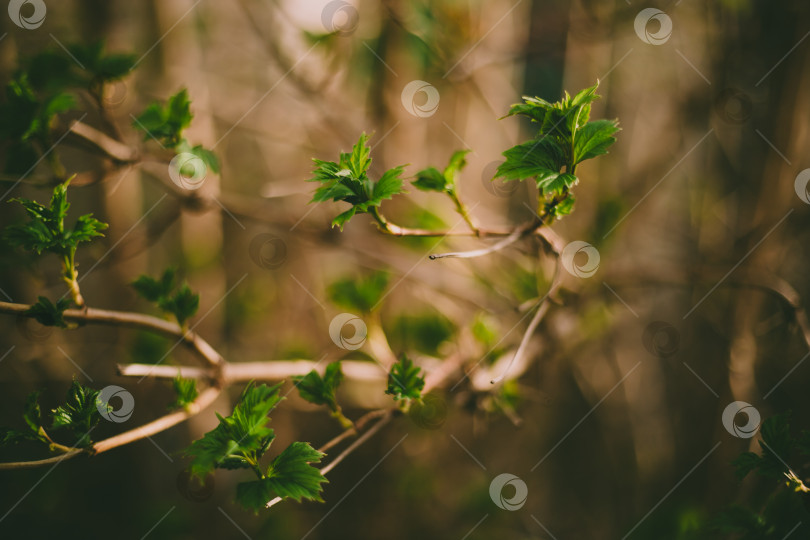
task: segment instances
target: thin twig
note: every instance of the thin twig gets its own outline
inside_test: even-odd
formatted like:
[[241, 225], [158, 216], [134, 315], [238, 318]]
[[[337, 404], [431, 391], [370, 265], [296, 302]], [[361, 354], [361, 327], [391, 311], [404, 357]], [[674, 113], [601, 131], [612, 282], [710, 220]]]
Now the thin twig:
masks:
[[[147, 329], [160, 334], [180, 339], [208, 366], [212, 368], [218, 368], [223, 364], [224, 360], [220, 354], [206, 341], [193, 331], [185, 330], [175, 323], [152, 316], [137, 313], [107, 310], [91, 308], [83, 309], [66, 309], [63, 314], [64, 319], [69, 322], [98, 324], [125, 327]], [[31, 305], [11, 303], [0, 301], [0, 313], [5, 313], [33, 317], [30, 313]]]
[[[368, 440], [387, 424], [394, 416], [395, 411], [391, 409], [387, 409], [380, 419], [376, 423], [349, 446], [339, 454], [328, 464], [320, 469], [320, 474], [325, 475], [328, 473], [347, 457]], [[267, 509], [282, 501], [282, 497], [277, 497], [267, 502], [266, 507]], [[319, 451], [324, 451], [322, 446]]]
[[[254, 380], [261, 380], [266, 381], [286, 379], [293, 376], [305, 375], [314, 369], [322, 374], [327, 364], [309, 360], [295, 360], [271, 360], [259, 362], [241, 362], [235, 363], [227, 362], [222, 365], [221, 378], [224, 384]], [[190, 379], [203, 379], [210, 376], [210, 369], [193, 366], [183, 366], [144, 364], [125, 364], [117, 366], [119, 375], [129, 377], [174, 378], [178, 376]], [[377, 382], [385, 379], [385, 375], [378, 366], [370, 362], [347, 360], [342, 360], [341, 365], [344, 376], [349, 379], [367, 382]]]

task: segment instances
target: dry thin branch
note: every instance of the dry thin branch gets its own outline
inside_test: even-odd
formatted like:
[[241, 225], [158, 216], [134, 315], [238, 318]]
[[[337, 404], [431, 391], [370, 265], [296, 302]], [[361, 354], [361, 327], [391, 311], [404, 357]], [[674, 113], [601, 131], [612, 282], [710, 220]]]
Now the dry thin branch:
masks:
[[[305, 375], [314, 369], [320, 373], [324, 372], [326, 364], [308, 360], [267, 360], [269, 361], [239, 363], [225, 362], [222, 366], [221, 378], [224, 384], [253, 380], [280, 380], [299, 375]], [[179, 375], [184, 378], [199, 379], [210, 376], [210, 369], [193, 366], [158, 366], [151, 364], [126, 364], [117, 366], [119, 375], [132, 377], [174, 378]], [[347, 378], [360, 381], [376, 382], [385, 379], [385, 375], [378, 366], [370, 362], [343, 360], [341, 364], [343, 373]]]
[[[192, 331], [184, 329], [176, 323], [152, 316], [137, 313], [107, 310], [92, 308], [68, 309], [63, 312], [64, 319], [69, 322], [98, 324], [125, 327], [147, 329], [163, 335], [178, 338], [196, 354], [209, 368], [218, 368], [224, 363], [224, 359], [210, 344], [197, 334]], [[29, 313], [30, 305], [5, 302], [0, 301], [0, 313], [6, 313], [32, 317]]]

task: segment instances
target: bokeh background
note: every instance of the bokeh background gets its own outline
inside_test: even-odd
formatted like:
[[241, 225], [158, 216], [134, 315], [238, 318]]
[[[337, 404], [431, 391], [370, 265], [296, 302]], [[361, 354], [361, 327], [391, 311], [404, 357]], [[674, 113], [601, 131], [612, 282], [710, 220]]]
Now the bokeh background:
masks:
[[[582, 165], [575, 212], [552, 227], [563, 239], [587, 241], [600, 251], [600, 270], [587, 280], [564, 273], [563, 287], [531, 342], [529, 365], [495, 392], [467, 380], [437, 393], [447, 406], [445, 423], [432, 430], [401, 417], [330, 473], [324, 503], [285, 503], [254, 517], [232, 501], [240, 473], [219, 472], [211, 496], [199, 502], [183, 493], [184, 447], [215, 424], [214, 411], [227, 412], [241, 389], [233, 388], [202, 414], [164, 433], [92, 459], [74, 459], [57, 467], [0, 473], [0, 535], [4, 538], [468, 538], [703, 538], [705, 525], [729, 504], [760, 505], [763, 479], [736, 480], [731, 462], [741, 451], [759, 449], [755, 439], [734, 438], [721, 424], [722, 410], [734, 400], [750, 402], [765, 417], [792, 410], [795, 429], [809, 426], [802, 299], [810, 297], [810, 208], [795, 190], [795, 178], [810, 165], [810, 6], [803, 0], [632, 1], [476, 0], [409, 1], [366, 0], [340, 5], [317, 0], [163, 0], [154, 2], [47, 0], [47, 19], [37, 30], [23, 30], [0, 13], [0, 79], [9, 80], [21, 60], [41, 50], [103, 39], [111, 51], [132, 52], [140, 59], [136, 71], [107, 90], [106, 117], [91, 112], [84, 121], [142, 151], [143, 162], [120, 168], [67, 141], [57, 149], [66, 170], [79, 173], [70, 194], [75, 212], [91, 212], [111, 225], [105, 238], [79, 251], [83, 295], [93, 307], [151, 312], [128, 285], [135, 277], [174, 265], [203, 297], [196, 328], [230, 361], [369, 359], [369, 346], [351, 354], [334, 346], [327, 331], [331, 318], [345, 310], [333, 302], [332, 283], [386, 272], [390, 291], [375, 313], [395, 352], [407, 352], [424, 362], [462, 353], [479, 370], [514, 352], [525, 328], [525, 310], [546, 293], [553, 265], [535, 240], [478, 259], [429, 261], [429, 252], [476, 248], [490, 241], [469, 238], [403, 239], [380, 235], [367, 216], [355, 217], [342, 234], [328, 224], [344, 208], [337, 204], [309, 205], [311, 158], [334, 159], [364, 132], [372, 134], [373, 174], [406, 162], [409, 176], [428, 165], [443, 167], [453, 150], [470, 149], [460, 191], [478, 222], [498, 229], [531, 220], [537, 192], [532, 185], [491, 183], [501, 152], [532, 135], [528, 122], [500, 118], [523, 94], [553, 99], [601, 81], [593, 117], [618, 118], [623, 129], [609, 155]], [[43, 409], [60, 402], [73, 377], [96, 386], [123, 384], [136, 398], [133, 426], [161, 415], [173, 397], [166, 382], [120, 378], [115, 364], [157, 361], [173, 343], [133, 330], [90, 326], [64, 332], [0, 316], [0, 408], [0, 425], [17, 425], [26, 394], [41, 388]], [[168, 156], [131, 127], [133, 114], [186, 86], [195, 116], [187, 138], [214, 150], [223, 166], [192, 194], [175, 188], [168, 177]], [[2, 299], [26, 303], [63, 294], [56, 258], [31, 259], [4, 246], [0, 255]], [[403, 226], [462, 227], [448, 199], [411, 190], [382, 206], [389, 219]], [[293, 439], [323, 443], [337, 432], [329, 417], [291, 395], [272, 417], [280, 448]], [[498, 508], [488, 495], [491, 479], [504, 472], [518, 475], [528, 486], [526, 505], [514, 513]], [[348, 382], [341, 396], [350, 417], [389, 402], [379, 386]], [[413, 79], [434, 85], [441, 98], [434, 115], [411, 115], [400, 94]], [[662, 35], [656, 19], [640, 35], [633, 24], [640, 10], [660, 8], [672, 22], [671, 35], [657, 44], [641, 36]], [[44, 200], [53, 180], [37, 168], [12, 193]], [[42, 456], [22, 447], [0, 450], [3, 461]], [[3, 203], [0, 220], [5, 226], [21, 216]], [[189, 365], [194, 361], [177, 349], [170, 361]], [[3, 193], [19, 178], [3, 176]], [[113, 434], [122, 426], [104, 425], [98, 431]], [[808, 537], [801, 525], [792, 538]]]

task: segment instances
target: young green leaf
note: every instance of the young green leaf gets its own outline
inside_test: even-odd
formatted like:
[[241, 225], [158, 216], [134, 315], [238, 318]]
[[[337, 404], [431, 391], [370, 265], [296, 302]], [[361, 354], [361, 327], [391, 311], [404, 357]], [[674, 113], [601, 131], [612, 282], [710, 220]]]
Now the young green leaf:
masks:
[[441, 173], [436, 168], [430, 167], [418, 172], [416, 175], [417, 179], [412, 182], [414, 186], [423, 191], [434, 191], [450, 193], [455, 193], [456, 189], [456, 176], [466, 165], [466, 156], [470, 150], [460, 150], [453, 153], [446, 168]]
[[164, 312], [173, 314], [175, 318], [181, 326], [196, 313], [199, 307], [199, 294], [194, 293], [186, 283], [177, 288], [176, 273], [173, 267], [165, 270], [160, 280], [142, 274], [135, 280], [131, 284], [138, 294], [145, 299], [156, 304]]
[[175, 400], [169, 407], [169, 409], [173, 409], [184, 408], [191, 404], [198, 396], [198, 392], [195, 379], [186, 379], [178, 375], [178, 376], [173, 379], [173, 386], [176, 396]]
[[365, 276], [344, 278], [334, 282], [328, 287], [327, 294], [332, 302], [343, 308], [368, 313], [380, 302], [389, 282], [389, 275], [385, 272], [374, 272]]
[[302, 398], [314, 404], [328, 406], [330, 410], [335, 411], [338, 409], [335, 392], [343, 379], [340, 362], [333, 362], [327, 366], [323, 377], [315, 370], [310, 371], [306, 376], [295, 376], [292, 378]]
[[320, 462], [324, 454], [314, 449], [307, 442], [293, 442], [280, 454], [273, 461], [268, 468], [266, 475], [261, 479], [249, 482], [240, 483], [237, 487], [237, 499], [246, 509], [253, 510], [257, 512], [266, 506], [267, 502], [277, 496], [283, 499], [292, 499], [299, 502], [303, 499], [324, 502], [321, 496], [322, 488], [321, 484], [329, 482], [318, 469], [310, 464]]
[[161, 308], [173, 314], [181, 326], [191, 317], [196, 313], [199, 307], [199, 294], [193, 293], [188, 285], [184, 284], [175, 294], [165, 302], [161, 304]]
[[153, 138], [165, 147], [174, 148], [183, 141], [182, 132], [190, 125], [193, 115], [190, 110], [190, 102], [186, 88], [168, 98], [165, 104], [153, 102], [141, 113], [133, 123], [133, 127], [144, 131], [144, 141]]
[[158, 280], [146, 275], [141, 275], [134, 281], [131, 284], [139, 295], [148, 301], [157, 303], [161, 300], [170, 296], [175, 287], [175, 270], [172, 268], [167, 268], [164, 272], [160, 280]]
[[413, 363], [407, 356], [403, 355], [398, 362], [393, 365], [388, 376], [388, 385], [385, 393], [393, 396], [394, 399], [398, 401], [404, 399], [419, 399], [425, 384], [424, 376], [420, 375], [421, 369], [414, 365]]
[[27, 426], [26, 430], [19, 430], [8, 428], [0, 427], [0, 446], [17, 444], [24, 441], [35, 441], [48, 442], [41, 432], [41, 412], [38, 400], [40, 392], [36, 391], [30, 394], [27, 399], [24, 407], [23, 418]]
[[266, 426], [269, 422], [268, 414], [283, 399], [279, 394], [280, 384], [270, 387], [264, 385], [256, 386], [251, 382], [244, 390], [231, 415], [226, 417], [218, 416], [220, 422], [218, 426], [193, 443], [184, 453], [191, 457], [190, 472], [193, 476], [203, 478], [216, 468], [251, 468], [257, 470], [259, 460], [275, 437], [273, 429]]
[[569, 190], [580, 181], [575, 173], [578, 163], [607, 153], [608, 149], [616, 140], [614, 136], [619, 130], [617, 120], [602, 120], [590, 121], [591, 103], [600, 96], [595, 94], [598, 84], [580, 91], [573, 98], [567, 94], [559, 102], [551, 103], [540, 98], [524, 97], [524, 103], [512, 106], [507, 116], [522, 115], [540, 126], [535, 138], [505, 151], [506, 160], [498, 169], [496, 176], [509, 180], [535, 179], [540, 193], [540, 206], [543, 217], [559, 218], [572, 213], [574, 202]]
[[52, 429], [68, 429], [76, 438], [76, 443], [85, 446], [91, 442], [87, 435], [98, 423], [101, 418], [98, 408], [98, 396], [99, 392], [83, 385], [74, 379], [68, 391], [65, 403], [53, 410], [53, 416]]
[[44, 251], [49, 251], [72, 260], [72, 256], [79, 244], [91, 241], [94, 237], [103, 236], [101, 231], [107, 228], [107, 224], [94, 219], [90, 213], [80, 216], [72, 229], [67, 229], [64, 222], [70, 205], [67, 201], [67, 189], [71, 179], [55, 186], [48, 208], [33, 200], [18, 198], [10, 199], [10, 202], [17, 202], [22, 205], [30, 221], [26, 223], [9, 226], [5, 232], [5, 237], [10, 244], [40, 254]]
[[45, 326], [54, 326], [62, 328], [67, 328], [67, 323], [64, 318], [64, 311], [70, 306], [70, 300], [66, 298], [59, 298], [54, 306], [48, 298], [40, 296], [37, 302], [30, 307], [24, 314], [32, 317], [41, 324]]
[[370, 149], [367, 145], [368, 135], [362, 134], [350, 153], [340, 153], [338, 162], [326, 161], [314, 159], [316, 167], [313, 172], [314, 176], [309, 181], [321, 183], [316, 189], [310, 202], [341, 201], [349, 203], [353, 207], [338, 216], [332, 221], [332, 225], [341, 228], [355, 215], [359, 213], [371, 212], [374, 208], [379, 207], [384, 199], [389, 199], [403, 191], [401, 175], [405, 166], [400, 166], [387, 170], [376, 183], [368, 177], [368, 169], [371, 163]]

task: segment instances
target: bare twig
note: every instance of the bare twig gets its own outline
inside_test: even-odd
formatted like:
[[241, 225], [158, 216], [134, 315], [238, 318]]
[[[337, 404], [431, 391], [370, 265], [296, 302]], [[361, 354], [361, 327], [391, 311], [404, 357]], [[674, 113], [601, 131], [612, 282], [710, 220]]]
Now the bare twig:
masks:
[[[223, 364], [221, 375], [223, 383], [227, 384], [244, 381], [255, 380], [280, 380], [299, 375], [305, 375], [313, 369], [323, 374], [326, 364], [308, 360], [270, 360], [261, 362], [241, 362], [237, 363], [227, 362]], [[124, 364], [117, 367], [119, 375], [132, 377], [174, 378], [178, 376], [185, 378], [196, 379], [205, 378], [210, 375], [210, 370], [194, 366], [179, 366], [144, 364]], [[343, 373], [347, 378], [355, 380], [373, 382], [385, 379], [385, 375], [378, 366], [370, 362], [343, 360], [341, 364]]]
[[[185, 330], [175, 323], [155, 317], [138, 313], [107, 310], [92, 308], [79, 309], [68, 309], [63, 312], [64, 319], [69, 322], [97, 324], [146, 329], [164, 335], [178, 338], [196, 354], [208, 367], [219, 368], [225, 360], [210, 344], [197, 334], [189, 330]], [[31, 305], [4, 302], [0, 301], [0, 313], [6, 313], [32, 317], [29, 312]]]

